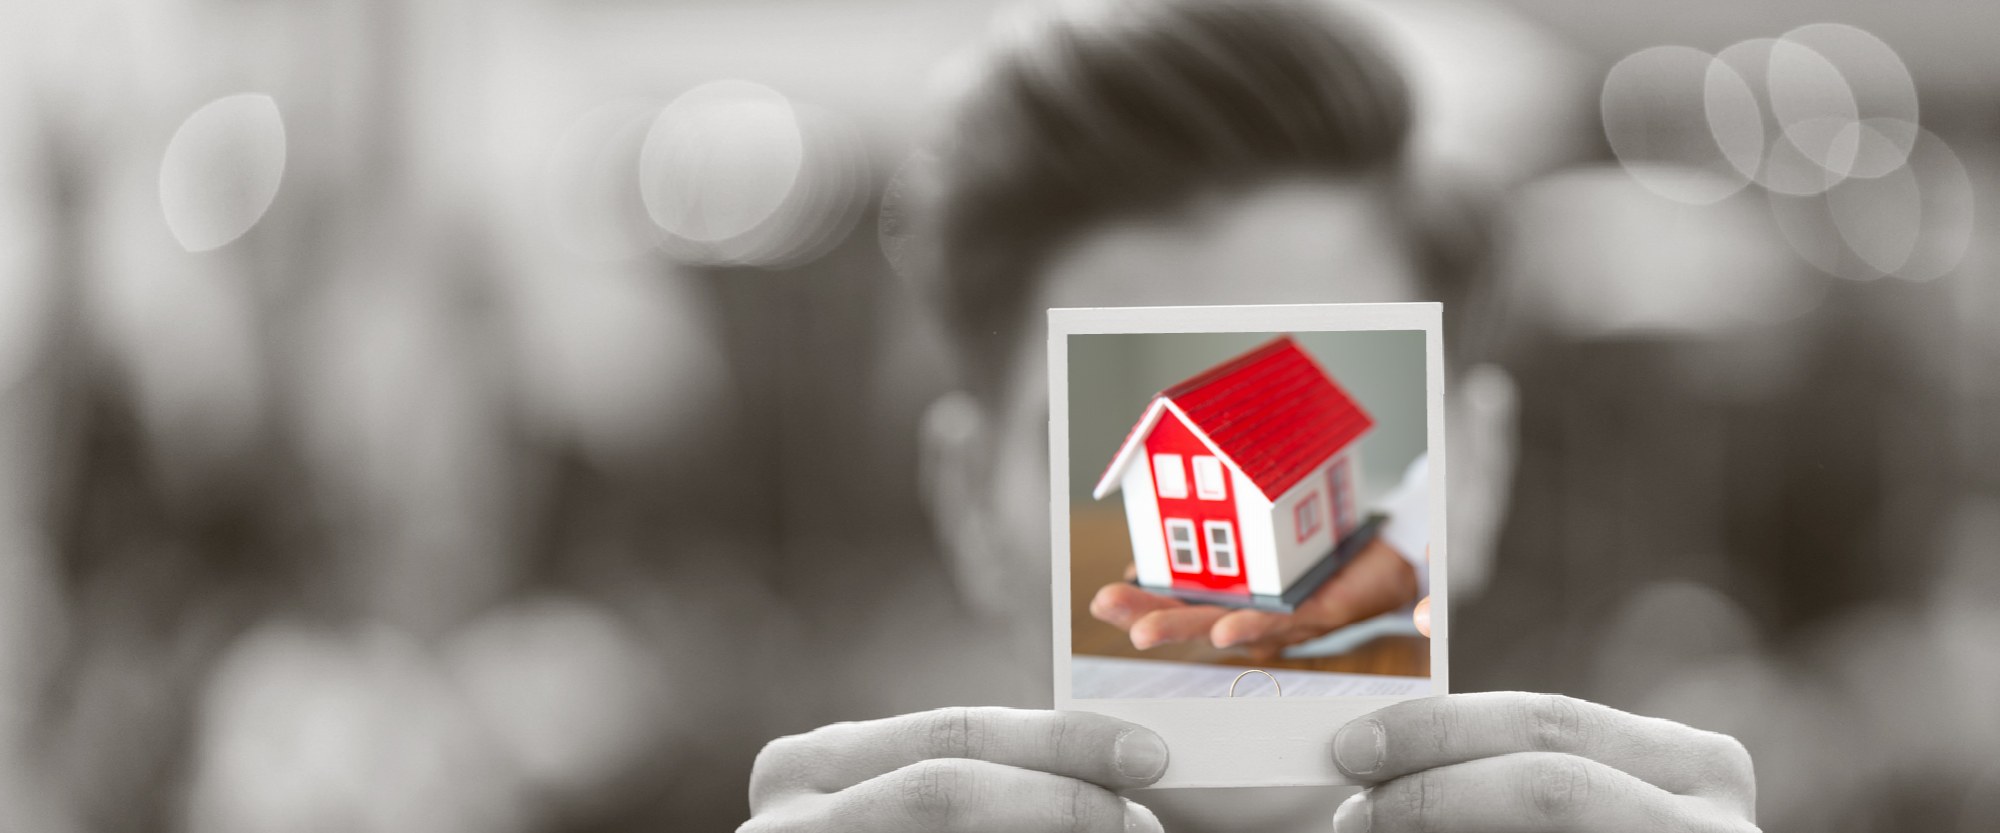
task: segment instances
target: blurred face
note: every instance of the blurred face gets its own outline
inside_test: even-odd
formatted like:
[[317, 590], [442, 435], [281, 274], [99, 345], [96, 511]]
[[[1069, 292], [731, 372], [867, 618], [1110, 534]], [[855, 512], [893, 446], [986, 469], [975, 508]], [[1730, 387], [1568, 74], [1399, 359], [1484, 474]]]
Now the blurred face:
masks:
[[962, 596], [983, 612], [1018, 625], [1030, 639], [1048, 625], [1049, 583], [1048, 400], [1043, 309], [1066, 307], [1407, 301], [1417, 298], [1418, 282], [1383, 185], [1365, 180], [1289, 180], [1204, 198], [1169, 216], [1111, 221], [1083, 232], [1049, 258], [997, 397], [986, 403], [959, 394], [939, 403], [926, 420], [926, 490]]

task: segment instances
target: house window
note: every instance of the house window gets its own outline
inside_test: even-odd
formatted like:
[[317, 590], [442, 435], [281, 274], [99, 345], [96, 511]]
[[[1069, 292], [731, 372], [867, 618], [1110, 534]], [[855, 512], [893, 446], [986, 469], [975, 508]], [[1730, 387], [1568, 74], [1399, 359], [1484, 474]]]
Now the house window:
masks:
[[1205, 500], [1223, 500], [1227, 497], [1221, 461], [1213, 456], [1204, 455], [1192, 457], [1192, 461], [1197, 496]]
[[1238, 563], [1236, 546], [1231, 525], [1226, 521], [1206, 521], [1203, 528], [1208, 539], [1209, 563], [1211, 572], [1216, 575], [1238, 575], [1240, 571]]
[[1323, 523], [1321, 516], [1322, 503], [1316, 491], [1312, 491], [1294, 507], [1297, 542], [1303, 543], [1319, 531]]
[[1177, 518], [1169, 518], [1165, 520], [1172, 567], [1176, 572], [1200, 572], [1200, 565], [1192, 520]]
[[1175, 454], [1154, 454], [1153, 463], [1157, 495], [1161, 498], [1183, 499], [1187, 497], [1187, 483], [1181, 455]]

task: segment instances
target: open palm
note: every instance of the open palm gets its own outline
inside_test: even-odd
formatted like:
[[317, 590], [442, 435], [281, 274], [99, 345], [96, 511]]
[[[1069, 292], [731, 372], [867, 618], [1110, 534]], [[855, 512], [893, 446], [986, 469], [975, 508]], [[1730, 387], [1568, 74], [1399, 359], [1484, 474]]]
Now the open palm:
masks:
[[1089, 608], [1093, 616], [1127, 632], [1134, 646], [1142, 650], [1160, 645], [1205, 640], [1217, 648], [1243, 648], [1260, 660], [1275, 658], [1286, 646], [1313, 639], [1340, 627], [1396, 609], [1417, 601], [1418, 578], [1407, 560], [1379, 538], [1369, 544], [1291, 613], [1187, 603], [1121, 581], [1100, 587]]

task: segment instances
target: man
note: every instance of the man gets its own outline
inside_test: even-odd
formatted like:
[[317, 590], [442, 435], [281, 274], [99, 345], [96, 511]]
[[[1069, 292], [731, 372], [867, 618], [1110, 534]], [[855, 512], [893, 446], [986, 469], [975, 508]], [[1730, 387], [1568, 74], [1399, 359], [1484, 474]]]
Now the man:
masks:
[[[1128, 2], [1037, 19], [998, 45], [967, 89], [936, 158], [934, 199], [909, 216], [935, 244], [936, 294], [968, 388], [935, 406], [925, 429], [925, 481], [938, 529], [970, 603], [1014, 620], [1029, 646], [1047, 622], [1046, 380], [1042, 363], [1044, 311], [1047, 307], [1464, 299], [1415, 205], [1402, 158], [1412, 116], [1402, 80], [1356, 25], [1299, 2]], [[1325, 736], [1337, 767], [1368, 788], [1338, 807], [1337, 831], [1751, 830], [1753, 783], [1748, 757], [1733, 739], [1558, 696], [1497, 693], [1442, 696], [1401, 703], [1344, 726], [1298, 726], [1300, 732]], [[767, 745], [752, 776], [750, 831], [1161, 830], [1158, 817], [1118, 792], [1156, 781], [1172, 754], [1150, 730], [1098, 715], [999, 709], [946, 710], [824, 728]], [[1414, 560], [1383, 544], [1359, 556], [1296, 616], [1243, 616], [1134, 593], [1100, 592], [1093, 612], [1148, 642], [1201, 639], [1266, 652], [1417, 600]], [[1220, 804], [1201, 825], [1266, 830], [1286, 809], [1223, 790], [1168, 797], [1179, 809]]]

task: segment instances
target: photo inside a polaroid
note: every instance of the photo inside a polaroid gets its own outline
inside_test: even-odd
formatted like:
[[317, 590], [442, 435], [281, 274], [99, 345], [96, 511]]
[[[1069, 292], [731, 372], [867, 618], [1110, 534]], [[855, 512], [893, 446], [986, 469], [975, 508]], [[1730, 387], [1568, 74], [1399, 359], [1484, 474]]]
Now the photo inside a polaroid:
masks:
[[[1068, 337], [1070, 697], [1077, 699], [1412, 696], [1432, 693], [1430, 641], [1415, 628], [1409, 603], [1339, 626], [1325, 625], [1329, 602], [1318, 598], [1364, 548], [1385, 543], [1406, 549], [1423, 547], [1428, 471], [1425, 332], [1421, 330], [1076, 334]], [[1092, 609], [1094, 600], [1109, 608], [1167, 611], [1182, 640], [1164, 642], [1113, 612]], [[1207, 631], [1239, 610], [1239, 620], [1276, 631], [1257, 643], [1217, 648]], [[1412, 572], [1425, 567], [1421, 550], [1409, 559]]]

